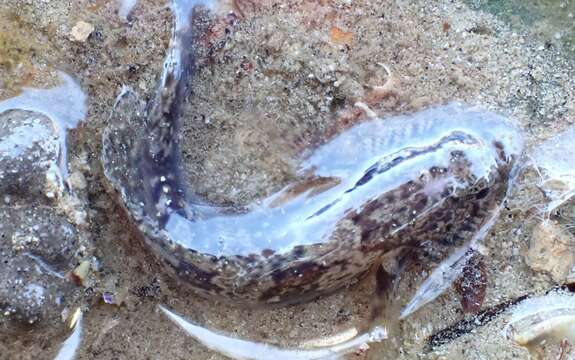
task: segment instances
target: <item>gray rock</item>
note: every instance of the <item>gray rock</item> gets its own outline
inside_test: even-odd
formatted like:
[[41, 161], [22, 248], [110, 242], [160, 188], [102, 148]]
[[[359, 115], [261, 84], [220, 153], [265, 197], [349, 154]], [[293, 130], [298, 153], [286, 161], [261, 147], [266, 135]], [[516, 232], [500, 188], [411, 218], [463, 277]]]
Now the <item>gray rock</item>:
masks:
[[38, 200], [46, 198], [48, 177], [51, 169], [57, 169], [60, 147], [58, 139], [58, 134], [51, 119], [39, 113], [21, 110], [11, 110], [0, 113], [0, 194], [4, 195], [3, 202], [9, 202], [10, 196], [24, 197]]
[[72, 297], [77, 288], [65, 278], [65, 273], [75, 266], [75, 252], [78, 247], [76, 230], [65, 218], [57, 214], [49, 207], [0, 207], [0, 284], [0, 329], [23, 325], [35, 324], [41, 322], [45, 325], [62, 325], [62, 314], [67, 300]]
[[64, 328], [63, 313], [69, 304], [79, 292], [77, 287], [66, 278], [65, 274], [76, 266], [76, 253], [79, 247], [78, 229], [70, 222], [57, 201], [61, 200], [55, 191], [62, 189], [61, 170], [59, 166], [61, 148], [58, 130], [51, 119], [39, 113], [21, 110], [11, 110], [0, 113], [0, 332], [16, 330], [23, 327], [27, 329], [50, 327], [54, 332]]

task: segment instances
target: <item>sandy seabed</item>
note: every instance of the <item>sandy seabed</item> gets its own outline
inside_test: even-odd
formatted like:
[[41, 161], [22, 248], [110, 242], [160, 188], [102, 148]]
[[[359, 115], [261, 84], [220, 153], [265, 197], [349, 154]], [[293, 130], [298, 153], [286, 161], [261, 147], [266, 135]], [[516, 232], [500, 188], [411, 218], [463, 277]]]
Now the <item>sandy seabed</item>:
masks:
[[[575, 91], [573, 57], [556, 41], [539, 37], [525, 29], [517, 30], [491, 14], [471, 9], [461, 1], [253, 1], [224, 5], [207, 21], [198, 45], [198, 68], [183, 134], [187, 176], [200, 194], [212, 202], [241, 204], [270, 193], [293, 177], [297, 157], [308, 147], [370, 115], [365, 107], [382, 117], [418, 110], [430, 105], [456, 100], [480, 105], [516, 119], [524, 129], [528, 148], [575, 123]], [[231, 304], [202, 300], [170, 278], [141, 243], [113, 196], [107, 192], [100, 162], [101, 133], [121, 85], [129, 85], [145, 96], [151, 96], [169, 42], [171, 22], [170, 11], [164, 1], [140, 0], [126, 23], [117, 16], [118, 4], [112, 1], [36, 1], [0, 0], [0, 40], [10, 32], [10, 41], [0, 42], [0, 66], [4, 58], [13, 59], [18, 48], [20, 68], [0, 67], [5, 86], [0, 91], [0, 99], [12, 96], [20, 86], [49, 86], [55, 81], [54, 70], [59, 68], [75, 76], [88, 96], [88, 119], [71, 135], [71, 163], [80, 158], [88, 185], [87, 202], [91, 237], [87, 252], [99, 259], [100, 268], [93, 272], [75, 302], [85, 309], [84, 336], [78, 359], [221, 359], [185, 334], [158, 311], [160, 303], [201, 324], [245, 338], [292, 347], [308, 339], [333, 334], [368, 316], [373, 287], [371, 277], [338, 293], [310, 303], [278, 309], [240, 309]], [[443, 359], [529, 359], [528, 351], [514, 345], [502, 335], [505, 315], [429, 353], [423, 350], [427, 336], [465, 317], [455, 291], [450, 289], [438, 299], [401, 323], [398, 347], [383, 343], [351, 358]], [[541, 293], [556, 285], [547, 275], [530, 270], [523, 257], [537, 219], [529, 209], [542, 198], [535, 188], [532, 173], [520, 177], [505, 210], [485, 241], [487, 288], [484, 309], [528, 293]], [[51, 359], [62, 339], [32, 332], [24, 336], [0, 336], [0, 359]], [[398, 304], [405, 304], [426, 275], [420, 271], [406, 274], [399, 291]], [[70, 41], [70, 31], [79, 20], [92, 24], [95, 29], [85, 41]], [[114, 294], [115, 306], [102, 302], [103, 292]]]

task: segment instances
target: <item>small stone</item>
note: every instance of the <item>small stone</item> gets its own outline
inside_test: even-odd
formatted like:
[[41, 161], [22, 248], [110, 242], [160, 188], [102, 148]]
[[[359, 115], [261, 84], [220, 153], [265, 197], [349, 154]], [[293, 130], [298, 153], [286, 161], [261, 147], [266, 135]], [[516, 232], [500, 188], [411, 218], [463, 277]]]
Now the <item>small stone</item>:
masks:
[[367, 354], [370, 348], [369, 344], [365, 343], [362, 343], [358, 348], [355, 353], [357, 356], [361, 356]]
[[571, 271], [575, 263], [575, 238], [572, 234], [560, 227], [560, 225], [552, 221], [543, 221], [536, 226], [533, 232], [526, 257], [526, 261], [533, 271], [547, 273], [556, 283], [563, 283]]
[[69, 181], [73, 188], [80, 190], [82, 190], [86, 189], [87, 185], [86, 179], [82, 173], [78, 171], [77, 171], [70, 174]]
[[345, 31], [340, 28], [336, 26], [332, 26], [330, 30], [330, 38], [333, 43], [340, 45], [346, 45], [351, 46], [353, 43], [353, 33], [351, 32]]
[[102, 297], [103, 301], [107, 304], [113, 304], [114, 302], [114, 297], [112, 293], [108, 292], [104, 292], [102, 295]]
[[81, 42], [85, 42], [94, 30], [94, 26], [92, 24], [82, 21], [78, 21], [72, 29], [70, 33], [70, 38], [72, 41]]

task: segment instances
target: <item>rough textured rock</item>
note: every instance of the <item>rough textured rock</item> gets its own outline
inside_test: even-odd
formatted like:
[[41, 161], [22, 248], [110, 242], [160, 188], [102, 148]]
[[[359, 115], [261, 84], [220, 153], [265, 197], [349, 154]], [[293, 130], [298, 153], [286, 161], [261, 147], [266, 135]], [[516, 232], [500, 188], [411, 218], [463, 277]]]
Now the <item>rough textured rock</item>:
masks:
[[0, 332], [11, 331], [21, 328], [30, 329], [32, 325], [50, 326], [55, 330], [63, 328], [63, 312], [76, 290], [76, 286], [66, 279], [65, 274], [75, 266], [79, 239], [77, 229], [68, 219], [63, 211], [58, 210], [62, 190], [60, 170], [58, 164], [60, 153], [60, 144], [57, 130], [50, 118], [38, 113], [20, 110], [10, 110], [0, 114], [0, 193], [2, 197], [0, 204], [0, 277]]
[[57, 133], [51, 120], [47, 117], [39, 113], [21, 110], [10, 110], [0, 113], [0, 194], [4, 195], [3, 202], [9, 202], [11, 196], [28, 197], [37, 200], [45, 197], [47, 190], [48, 175], [52, 167], [56, 167], [60, 150]]
[[66, 279], [65, 273], [74, 267], [74, 253], [77, 246], [77, 234], [73, 226], [63, 217], [57, 214], [49, 207], [5, 207], [0, 207], [0, 253], [3, 260], [0, 264], [0, 325], [6, 326], [4, 319], [13, 324], [33, 324], [39, 322], [58, 324], [62, 322], [61, 317], [66, 298], [70, 296], [75, 286]]
[[526, 257], [527, 264], [536, 272], [543, 272], [549, 274], [555, 283], [561, 283], [565, 281], [575, 263], [575, 237], [570, 233], [561, 228], [559, 224], [551, 221], [543, 221], [536, 226], [531, 237], [528, 251]]
[[72, 41], [81, 42], [85, 42], [94, 30], [94, 26], [92, 24], [82, 21], [78, 21], [72, 29], [70, 33], [70, 38]]

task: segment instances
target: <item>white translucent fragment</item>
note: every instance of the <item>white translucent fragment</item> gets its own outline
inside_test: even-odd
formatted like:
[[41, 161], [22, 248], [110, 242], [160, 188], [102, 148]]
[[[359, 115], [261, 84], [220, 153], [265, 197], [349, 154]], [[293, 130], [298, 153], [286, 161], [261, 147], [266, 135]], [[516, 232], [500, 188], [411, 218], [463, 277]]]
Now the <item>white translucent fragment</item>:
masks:
[[342, 341], [338, 343], [333, 343], [328, 346], [323, 347], [309, 348], [310, 344], [322, 344], [327, 342], [321, 339], [306, 342], [306, 349], [289, 349], [263, 343], [239, 339], [220, 333], [212, 331], [197, 325], [183, 318], [160, 305], [160, 309], [167, 317], [178, 325], [188, 334], [208, 348], [219, 353], [234, 359], [243, 360], [266, 360], [270, 359], [279, 360], [303, 360], [326, 359], [340, 359], [343, 355], [356, 351], [361, 347], [367, 344], [381, 341], [387, 338], [387, 333], [385, 329], [378, 327], [374, 328], [371, 332], [357, 335], [351, 338], [348, 336], [339, 337]]
[[136, 4], [137, 4], [138, 0], [119, 0], [119, 4], [118, 15], [123, 21], [127, 21], [129, 16], [131, 13]]
[[425, 305], [429, 303], [439, 296], [448, 288], [453, 284], [462, 273], [465, 266], [469, 260], [473, 256], [473, 252], [468, 248], [464, 248], [458, 250], [440, 264], [430, 275], [418, 289], [407, 305], [403, 308], [400, 314], [400, 319], [403, 319], [417, 311]]
[[561, 341], [566, 340], [575, 345], [575, 297], [572, 293], [558, 292], [553, 292], [544, 296], [527, 299], [516, 306], [512, 309], [510, 320], [504, 331], [505, 335], [519, 345], [523, 346], [530, 347], [551, 343], [559, 344]]
[[81, 309], [77, 309], [72, 318], [71, 325], [73, 329], [72, 333], [63, 343], [59, 351], [54, 360], [71, 360], [75, 359], [77, 351], [81, 345], [82, 331], [82, 319], [83, 317]]
[[550, 201], [546, 206], [545, 210], [548, 212], [552, 211], [571, 198], [575, 195], [575, 127], [572, 127], [546, 141], [535, 148], [531, 155], [534, 165], [539, 171], [542, 177], [540, 187], [543, 190]]
[[66, 138], [66, 131], [76, 127], [78, 123], [84, 119], [86, 115], [86, 96], [77, 82], [71, 76], [59, 71], [59, 76], [62, 82], [61, 85], [53, 88], [45, 89], [24, 88], [20, 95], [5, 100], [0, 102], [0, 113], [8, 110], [15, 109], [28, 110], [44, 114], [54, 122], [54, 126], [59, 137], [61, 153], [59, 165], [63, 176], [67, 179], [67, 161]]

